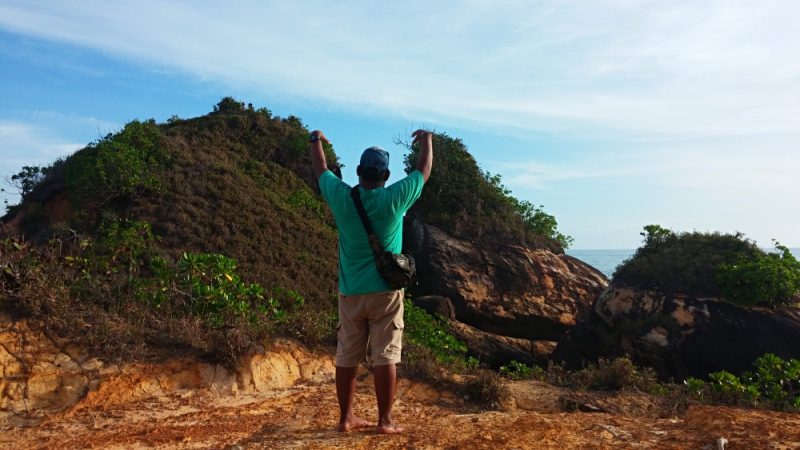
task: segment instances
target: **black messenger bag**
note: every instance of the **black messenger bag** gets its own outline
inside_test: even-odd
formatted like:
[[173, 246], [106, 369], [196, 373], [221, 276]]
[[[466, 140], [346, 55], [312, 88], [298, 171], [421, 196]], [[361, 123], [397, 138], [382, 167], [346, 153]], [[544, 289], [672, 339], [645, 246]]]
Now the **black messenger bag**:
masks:
[[360, 197], [359, 185], [355, 185], [351, 190], [351, 195], [360, 218], [367, 234], [372, 251], [375, 259], [377, 271], [390, 288], [397, 290], [405, 288], [410, 285], [415, 274], [415, 263], [414, 259], [411, 255], [401, 254], [394, 254], [385, 250], [382, 244], [373, 229]]

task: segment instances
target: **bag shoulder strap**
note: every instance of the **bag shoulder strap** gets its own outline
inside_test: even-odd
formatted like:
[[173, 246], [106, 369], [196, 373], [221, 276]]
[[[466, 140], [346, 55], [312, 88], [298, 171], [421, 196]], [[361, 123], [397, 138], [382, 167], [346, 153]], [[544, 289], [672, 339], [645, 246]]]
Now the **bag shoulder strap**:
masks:
[[377, 263], [378, 260], [386, 251], [377, 235], [375, 234], [368, 216], [363, 205], [360, 195], [359, 186], [358, 184], [351, 189], [351, 196], [353, 199], [355, 206], [368, 237], [369, 243]]
[[359, 184], [351, 188], [351, 196], [353, 199], [355, 206], [360, 218], [363, 225], [368, 236], [375, 234], [368, 216], [363, 205], [360, 195]]

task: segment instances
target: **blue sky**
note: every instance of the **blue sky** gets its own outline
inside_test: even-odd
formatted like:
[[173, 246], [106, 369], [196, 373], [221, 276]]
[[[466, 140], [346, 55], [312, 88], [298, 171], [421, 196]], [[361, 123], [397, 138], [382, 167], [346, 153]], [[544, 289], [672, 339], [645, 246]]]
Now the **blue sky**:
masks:
[[642, 225], [655, 223], [677, 230], [740, 231], [767, 247], [773, 237], [789, 246], [800, 247], [800, 29], [797, 25], [799, 1], [657, 1], [599, 0], [591, 2], [343, 2], [195, 1], [0, 1], [0, 174], [7, 175], [27, 164], [46, 164], [137, 118], [164, 121], [174, 114], [184, 118], [205, 114], [226, 94], [279, 114], [299, 116], [311, 129], [325, 130], [345, 164], [345, 179], [353, 183], [358, 154], [369, 145], [380, 145], [391, 151], [393, 173], [402, 173], [402, 148], [392, 145], [392, 138], [422, 124], [463, 139], [484, 169], [500, 174], [514, 195], [541, 205], [558, 219], [560, 229], [575, 238], [575, 249], [637, 247]]

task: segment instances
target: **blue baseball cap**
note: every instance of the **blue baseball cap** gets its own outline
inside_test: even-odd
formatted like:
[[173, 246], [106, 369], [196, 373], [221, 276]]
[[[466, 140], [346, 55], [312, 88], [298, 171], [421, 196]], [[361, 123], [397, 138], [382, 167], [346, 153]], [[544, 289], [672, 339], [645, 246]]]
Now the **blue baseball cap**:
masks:
[[360, 165], [363, 171], [364, 170], [372, 168], [377, 169], [378, 172], [383, 172], [389, 169], [389, 153], [377, 145], [372, 147], [368, 148], [361, 154]]

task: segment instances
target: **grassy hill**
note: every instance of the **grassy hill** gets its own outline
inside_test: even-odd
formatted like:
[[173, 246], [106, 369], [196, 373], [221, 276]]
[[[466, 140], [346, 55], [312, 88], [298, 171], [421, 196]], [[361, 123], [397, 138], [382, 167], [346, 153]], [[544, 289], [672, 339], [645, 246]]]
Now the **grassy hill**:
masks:
[[[276, 335], [290, 335], [312, 346], [334, 343], [337, 283], [337, 226], [319, 191], [308, 154], [308, 130], [297, 117], [275, 118], [267, 109], [249, 110], [233, 98], [225, 98], [207, 115], [191, 119], [171, 118], [165, 123], [135, 121], [48, 167], [26, 167], [8, 180], [22, 192], [21, 204], [9, 207], [0, 227], [0, 275], [2, 309], [43, 318], [57, 334], [81, 341], [96, 352], [125, 359], [138, 359], [180, 350], [199, 351], [232, 365], [240, 355]], [[499, 177], [482, 172], [461, 141], [438, 134], [431, 189], [426, 189], [414, 212], [433, 221], [448, 232], [468, 238], [491, 237], [561, 252], [554, 219], [538, 231], [535, 218], [553, 219], [525, 202], [517, 202], [499, 183]], [[465, 189], [482, 191], [481, 204], [473, 205], [449, 201]], [[325, 147], [329, 168], [341, 177], [339, 161], [331, 147]], [[409, 147], [409, 162], [419, 149]]]

